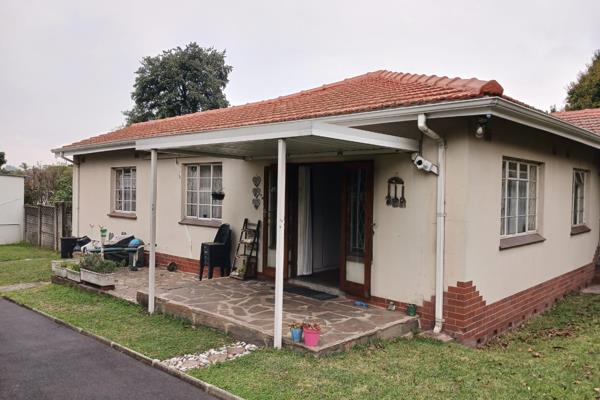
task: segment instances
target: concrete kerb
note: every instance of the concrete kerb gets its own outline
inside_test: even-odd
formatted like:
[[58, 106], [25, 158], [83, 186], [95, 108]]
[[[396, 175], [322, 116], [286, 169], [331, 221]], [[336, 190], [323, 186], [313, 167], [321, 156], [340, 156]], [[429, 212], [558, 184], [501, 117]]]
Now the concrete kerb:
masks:
[[153, 359], [127, 347], [100, 336], [64, 321], [42, 311], [21, 303], [1, 293], [0, 297], [15, 304], [38, 314], [58, 324], [89, 337], [118, 351], [134, 359], [171, 375], [196, 387], [205, 392], [222, 400], [244, 400], [244, 399], [218, 387], [186, 374], [174, 368], [164, 365], [157, 359]]

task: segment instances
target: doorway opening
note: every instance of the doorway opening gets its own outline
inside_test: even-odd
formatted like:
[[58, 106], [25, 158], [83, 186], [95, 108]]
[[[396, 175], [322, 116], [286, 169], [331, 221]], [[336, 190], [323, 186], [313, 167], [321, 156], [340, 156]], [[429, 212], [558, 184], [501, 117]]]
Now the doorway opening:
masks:
[[[370, 297], [370, 275], [372, 252], [373, 163], [368, 161], [302, 164], [287, 164], [286, 177], [284, 241], [284, 279], [289, 283], [336, 295], [346, 293], [365, 298]], [[263, 274], [267, 277], [275, 277], [276, 229], [277, 172], [274, 165], [265, 168], [264, 202], [263, 261]]]
[[297, 246], [295, 267], [291, 272], [290, 283], [338, 295], [340, 284], [340, 275], [341, 199], [341, 195], [343, 176], [343, 167], [338, 163], [327, 164], [307, 164], [298, 166], [297, 183], [297, 198], [295, 210], [289, 210], [297, 216], [297, 234], [296, 242]]

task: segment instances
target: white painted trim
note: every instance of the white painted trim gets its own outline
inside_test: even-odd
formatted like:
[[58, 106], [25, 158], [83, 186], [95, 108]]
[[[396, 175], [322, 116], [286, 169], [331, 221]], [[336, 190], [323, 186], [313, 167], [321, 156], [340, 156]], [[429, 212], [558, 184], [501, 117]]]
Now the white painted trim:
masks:
[[405, 151], [413, 152], [419, 150], [419, 142], [413, 139], [385, 134], [377, 133], [364, 130], [315, 121], [312, 124], [312, 135], [321, 137], [359, 143]]
[[286, 177], [286, 144], [285, 139], [278, 139], [278, 160], [277, 193], [277, 211], [276, 256], [275, 291], [274, 324], [274, 348], [281, 348], [282, 344], [283, 318], [283, 294], [284, 262], [286, 256], [284, 251], [285, 245], [285, 211]]
[[155, 310], [155, 277], [156, 255], [156, 239], [157, 193], [157, 150], [152, 148], [151, 153], [150, 184], [151, 194], [149, 198], [149, 205], [150, 219], [149, 228], [150, 234], [149, 265], [148, 298], [148, 312], [152, 314]]
[[96, 153], [112, 151], [131, 149], [135, 149], [135, 141], [128, 141], [124, 142], [112, 143], [104, 144], [88, 145], [79, 147], [69, 148], [59, 148], [50, 150], [56, 154], [61, 152], [63, 156], [70, 157], [80, 155]]

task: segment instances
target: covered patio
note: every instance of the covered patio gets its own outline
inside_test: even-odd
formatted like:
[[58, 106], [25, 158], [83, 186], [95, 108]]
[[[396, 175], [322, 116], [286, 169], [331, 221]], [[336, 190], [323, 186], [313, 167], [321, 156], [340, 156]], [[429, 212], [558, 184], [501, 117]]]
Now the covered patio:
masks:
[[[402, 315], [383, 310], [355, 308], [349, 300], [315, 301], [299, 296], [284, 294], [285, 235], [286, 213], [286, 168], [288, 159], [306, 157], [337, 157], [419, 151], [419, 141], [410, 138], [381, 133], [313, 120], [307, 120], [227, 129], [181, 135], [149, 138], [136, 141], [136, 151], [150, 151], [150, 216], [149, 271], [145, 290], [140, 290], [136, 295], [139, 302], [147, 303], [149, 312], [159, 310], [165, 312], [173, 305], [183, 304], [187, 307], [184, 313], [193, 313], [192, 319], [197, 318], [199, 314], [233, 320], [234, 327], [240, 322], [264, 336], [264, 343], [272, 343], [275, 348], [282, 347], [284, 326], [293, 320], [301, 320], [311, 315], [317, 316], [325, 322], [329, 332], [324, 333], [322, 347], [334, 347], [342, 343], [352, 342], [353, 338], [362, 338], [377, 335], [404, 320]], [[277, 159], [276, 235], [274, 284], [263, 282], [239, 282], [229, 279], [200, 284], [196, 283], [172, 282], [173, 287], [169, 288], [156, 281], [156, 201], [159, 184], [157, 177], [158, 153], [205, 155], [248, 160]], [[245, 315], [249, 305], [255, 312]], [[370, 264], [369, 251], [364, 265]], [[365, 276], [364, 281], [368, 283], [370, 278]]]
[[[156, 270], [155, 305], [157, 311], [187, 319], [195, 323], [212, 327], [226, 332], [238, 339], [257, 344], [269, 346], [273, 344], [274, 322], [273, 318], [275, 291], [273, 282], [261, 280], [242, 281], [228, 277], [199, 281], [195, 275], [182, 272], [171, 272], [160, 268]], [[306, 347], [302, 344], [293, 344], [285, 334], [282, 344], [306, 350], [318, 355], [343, 350], [372, 339], [382, 339], [401, 336], [418, 328], [418, 317], [410, 317], [400, 312], [390, 311], [376, 307], [363, 308], [354, 305], [352, 300], [342, 297], [329, 300], [318, 300], [295, 294], [284, 292], [283, 301], [282, 323], [285, 330], [291, 322], [311, 318], [319, 321], [322, 326], [321, 342], [318, 347]], [[118, 274], [115, 290], [108, 292], [117, 297], [147, 305], [148, 301], [148, 275], [144, 269], [133, 272], [123, 268]]]

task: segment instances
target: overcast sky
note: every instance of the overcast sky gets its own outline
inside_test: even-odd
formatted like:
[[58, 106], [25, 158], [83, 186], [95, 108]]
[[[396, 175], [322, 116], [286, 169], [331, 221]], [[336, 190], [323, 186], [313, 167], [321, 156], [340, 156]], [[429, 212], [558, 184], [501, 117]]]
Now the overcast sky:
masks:
[[227, 51], [227, 63], [234, 67], [226, 93], [228, 100], [234, 105], [283, 95], [378, 69], [498, 80], [509, 95], [545, 110], [552, 104], [563, 105], [567, 85], [590, 60], [594, 50], [600, 47], [600, 1], [405, 1], [281, 1], [97, 1], [50, 1], [0, 0], [0, 150], [6, 151], [9, 164], [55, 162], [50, 149], [114, 129], [125, 121], [121, 112], [132, 107], [130, 96], [136, 70], [142, 57], [194, 41], [205, 47], [213, 46]]

